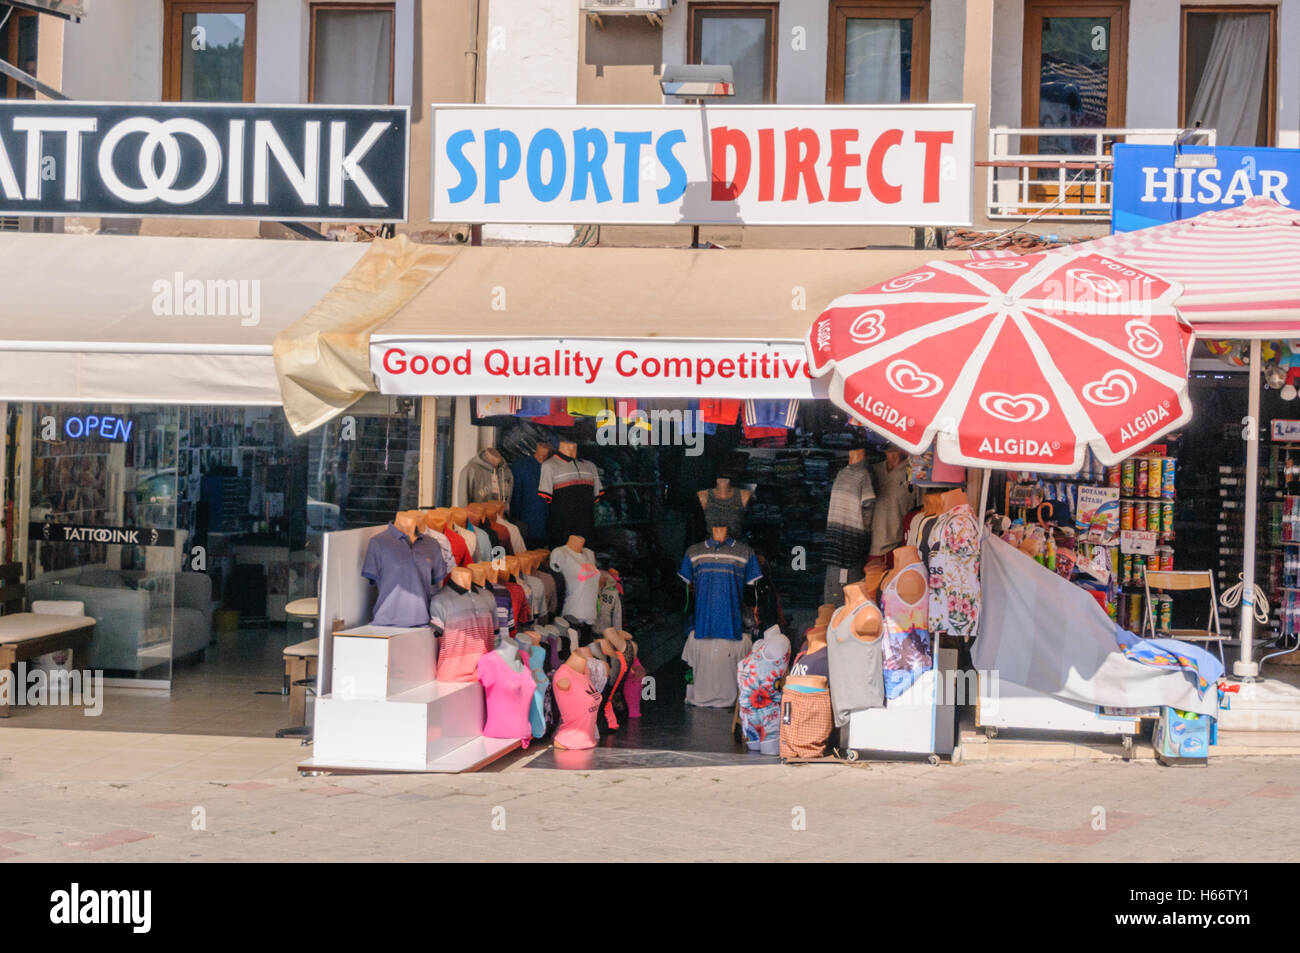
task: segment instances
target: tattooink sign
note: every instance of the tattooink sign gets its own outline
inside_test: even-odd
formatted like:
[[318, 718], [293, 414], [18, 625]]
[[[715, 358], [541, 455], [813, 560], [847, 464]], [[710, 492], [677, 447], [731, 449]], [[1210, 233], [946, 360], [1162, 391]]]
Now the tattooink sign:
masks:
[[971, 223], [974, 106], [726, 106], [512, 107], [447, 105], [433, 107], [432, 222], [513, 223], [860, 225], [964, 226]]
[[256, 104], [130, 104], [0, 101], [0, 214], [42, 216], [251, 218], [284, 221], [397, 222], [407, 217], [409, 127], [407, 107], [262, 105]]

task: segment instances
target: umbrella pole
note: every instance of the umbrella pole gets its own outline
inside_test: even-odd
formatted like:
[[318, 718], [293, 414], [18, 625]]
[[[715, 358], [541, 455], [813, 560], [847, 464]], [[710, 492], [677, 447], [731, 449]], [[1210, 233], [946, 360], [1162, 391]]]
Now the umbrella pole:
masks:
[[1240, 605], [1241, 618], [1240, 633], [1240, 659], [1233, 664], [1233, 675], [1247, 679], [1258, 675], [1259, 667], [1253, 659], [1255, 596], [1258, 475], [1261, 381], [1261, 341], [1257, 339], [1250, 341], [1248, 416], [1247, 431], [1243, 557], [1243, 581]]
[[977, 516], [982, 533], [986, 514], [989, 491], [989, 484], [991, 476], [991, 469], [985, 468], [982, 473], [979, 510]]

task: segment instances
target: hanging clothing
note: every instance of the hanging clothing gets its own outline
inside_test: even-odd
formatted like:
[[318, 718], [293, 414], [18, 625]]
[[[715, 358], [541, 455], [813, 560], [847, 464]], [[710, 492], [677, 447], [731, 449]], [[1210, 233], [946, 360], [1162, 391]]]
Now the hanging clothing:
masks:
[[629, 668], [628, 674], [623, 683], [623, 692], [629, 718], [641, 718], [641, 696], [646, 673], [639, 658], [634, 658]]
[[[885, 634], [882, 638], [882, 662], [886, 699], [897, 698], [922, 674], [932, 667], [931, 637], [928, 628], [928, 612], [929, 604], [928, 575], [924, 564], [918, 561], [906, 566], [892, 576], [881, 592], [880, 605], [884, 619]], [[916, 574], [921, 584], [922, 594], [915, 603], [908, 603], [898, 591], [898, 582], [905, 574]]]
[[700, 399], [698, 406], [698, 411], [701, 421], [708, 424], [721, 425], [735, 425], [741, 409], [742, 401], [738, 399]]
[[512, 416], [516, 414], [520, 408], [521, 403], [520, 398], [512, 396], [480, 396], [475, 399], [475, 412], [479, 417]]
[[738, 663], [737, 673], [740, 723], [747, 745], [754, 750], [765, 742], [771, 743], [777, 740], [780, 729], [782, 692], [779, 685], [788, 670], [788, 655], [782, 654], [777, 658], [769, 658], [765, 644], [760, 643]]
[[617, 582], [611, 577], [607, 575], [602, 577], [597, 599], [597, 613], [594, 627], [598, 632], [602, 633], [608, 628], [622, 629], [623, 621], [621, 598]]
[[973, 637], [977, 634], [980, 603], [980, 528], [970, 504], [959, 504], [938, 517], [928, 538], [929, 599], [929, 629], [933, 636]]
[[533, 739], [541, 738], [545, 734], [548, 724], [547, 700], [549, 681], [544, 670], [547, 654], [546, 650], [540, 645], [528, 647], [528, 666], [535, 684], [533, 696], [530, 703], [529, 714], [530, 727]]
[[733, 487], [729, 496], [724, 497], [718, 494], [716, 488], [707, 489], [703, 510], [707, 527], [725, 526], [731, 538], [738, 539], [743, 535], [744, 507], [741, 491]]
[[513, 486], [509, 511], [513, 520], [520, 524], [520, 531], [529, 545], [524, 548], [539, 547], [545, 542], [547, 504], [538, 494], [542, 464], [531, 454], [514, 461], [511, 465]]
[[838, 606], [843, 600], [842, 587], [860, 579], [871, 547], [870, 522], [876, 496], [869, 467], [865, 459], [846, 466], [839, 471], [832, 485], [828, 509], [826, 535], [823, 554], [827, 572], [822, 601]]
[[741, 603], [744, 587], [757, 581], [763, 573], [752, 548], [729, 537], [722, 543], [710, 539], [692, 546], [685, 552], [678, 576], [695, 589], [694, 637], [701, 640], [716, 639], [736, 640], [742, 637]]
[[903, 524], [905, 515], [919, 504], [918, 492], [910, 486], [907, 467], [901, 463], [891, 471], [886, 462], [874, 465], [872, 470], [876, 495], [871, 521], [871, 542], [869, 555], [881, 555], [903, 542]]
[[846, 725], [852, 712], [884, 706], [882, 638], [867, 643], [855, 635], [852, 626], [857, 615], [864, 610], [875, 607], [871, 600], [865, 600], [850, 610], [839, 609], [833, 617], [827, 633], [830, 690], [835, 726]]
[[793, 429], [797, 424], [800, 400], [745, 400], [744, 405], [743, 424], [747, 428]]

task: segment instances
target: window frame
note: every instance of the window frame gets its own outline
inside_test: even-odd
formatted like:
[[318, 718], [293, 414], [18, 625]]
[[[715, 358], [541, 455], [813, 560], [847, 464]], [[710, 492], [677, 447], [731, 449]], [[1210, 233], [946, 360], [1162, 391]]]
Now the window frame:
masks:
[[777, 75], [779, 4], [775, 2], [743, 3], [690, 3], [688, 7], [687, 62], [691, 64], [700, 64], [699, 44], [701, 40], [700, 20], [706, 16], [740, 18], [764, 17], [768, 20], [769, 37], [767, 52], [767, 88], [765, 101], [758, 105], [773, 105], [777, 103]]
[[[24, 18], [36, 21], [39, 38], [39, 14], [31, 10], [24, 10], [17, 7], [10, 7], [10, 15], [6, 25], [6, 48], [0, 51], [0, 56], [7, 62], [21, 69], [22, 65], [18, 61], [18, 46], [20, 34], [19, 24]], [[3, 81], [3, 93], [0, 98], [7, 100], [18, 100], [19, 81], [9, 76], [0, 76]]]
[[1266, 147], [1275, 146], [1277, 133], [1278, 25], [1278, 6], [1274, 4], [1185, 4], [1180, 9], [1179, 58], [1178, 81], [1178, 112], [1180, 128], [1186, 128], [1189, 104], [1186, 99], [1187, 37], [1189, 14], [1247, 13], [1266, 14], [1270, 17], [1269, 47], [1269, 61], [1266, 79], [1265, 140]]
[[908, 103], [925, 103], [929, 101], [929, 69], [931, 4], [929, 0], [831, 0], [828, 21], [826, 104], [844, 104], [845, 59], [847, 36], [847, 20], [856, 18], [877, 19], [911, 19], [912, 25], [910, 95]]
[[169, 102], [181, 101], [181, 46], [185, 41], [182, 31], [184, 15], [188, 13], [243, 13], [245, 17], [243, 86], [243, 102], [250, 103], [255, 101], [257, 0], [164, 0], [163, 53], [163, 100]]
[[396, 2], [366, 3], [362, 2], [311, 2], [309, 9], [310, 24], [309, 33], [308, 62], [308, 87], [307, 102], [315, 104], [316, 45], [318, 16], [320, 12], [358, 11], [367, 12], [387, 12], [390, 17], [391, 29], [390, 33], [391, 39], [388, 85], [388, 105], [393, 105], [395, 97], [395, 69], [397, 31]]
[[[1128, 0], [1024, 0], [1024, 57], [1022, 61], [1022, 125], [1026, 128], [1039, 128], [1039, 122], [1042, 46], [1042, 22], [1043, 18], [1098, 17], [1110, 18], [1112, 25], [1109, 48], [1106, 127], [1123, 128], [1126, 120], [1129, 5]], [[1037, 148], [1035, 139], [1030, 152]]]

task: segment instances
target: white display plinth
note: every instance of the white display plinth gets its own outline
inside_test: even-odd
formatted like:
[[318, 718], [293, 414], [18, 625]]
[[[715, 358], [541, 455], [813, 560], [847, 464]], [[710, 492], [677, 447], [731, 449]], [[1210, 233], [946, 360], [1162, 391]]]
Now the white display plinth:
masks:
[[366, 625], [334, 633], [332, 665], [332, 698], [341, 699], [384, 700], [432, 682], [435, 678], [436, 638], [431, 627], [402, 628]]
[[299, 771], [367, 772], [372, 771], [451, 772], [472, 770], [517, 747], [520, 741], [482, 738], [486, 698], [478, 682], [439, 682], [435, 680], [436, 638], [430, 627], [401, 628], [365, 625], [332, 633], [331, 691], [315, 699], [313, 757], [299, 765]]
[[424, 685], [383, 699], [354, 699], [326, 696], [317, 700], [313, 759], [319, 763], [334, 764], [361, 762], [384, 764], [410, 769], [421, 769], [481, 735], [485, 716], [483, 687], [476, 683], [429, 682]]
[[976, 720], [977, 728], [1006, 728], [1123, 736], [1134, 736], [1141, 730], [1138, 717], [1102, 714], [1097, 706], [1065, 699], [1024, 686], [1014, 684], [1001, 677], [996, 680], [980, 678]]
[[854, 712], [850, 715], [848, 748], [853, 752], [912, 754], [951, 754], [954, 744], [954, 722], [955, 714], [951, 677], [945, 678], [944, 674], [953, 672], [957, 666], [957, 653], [955, 649], [940, 649], [938, 653], [938, 666], [922, 674], [909, 688], [896, 698], [888, 700], [885, 707]]

